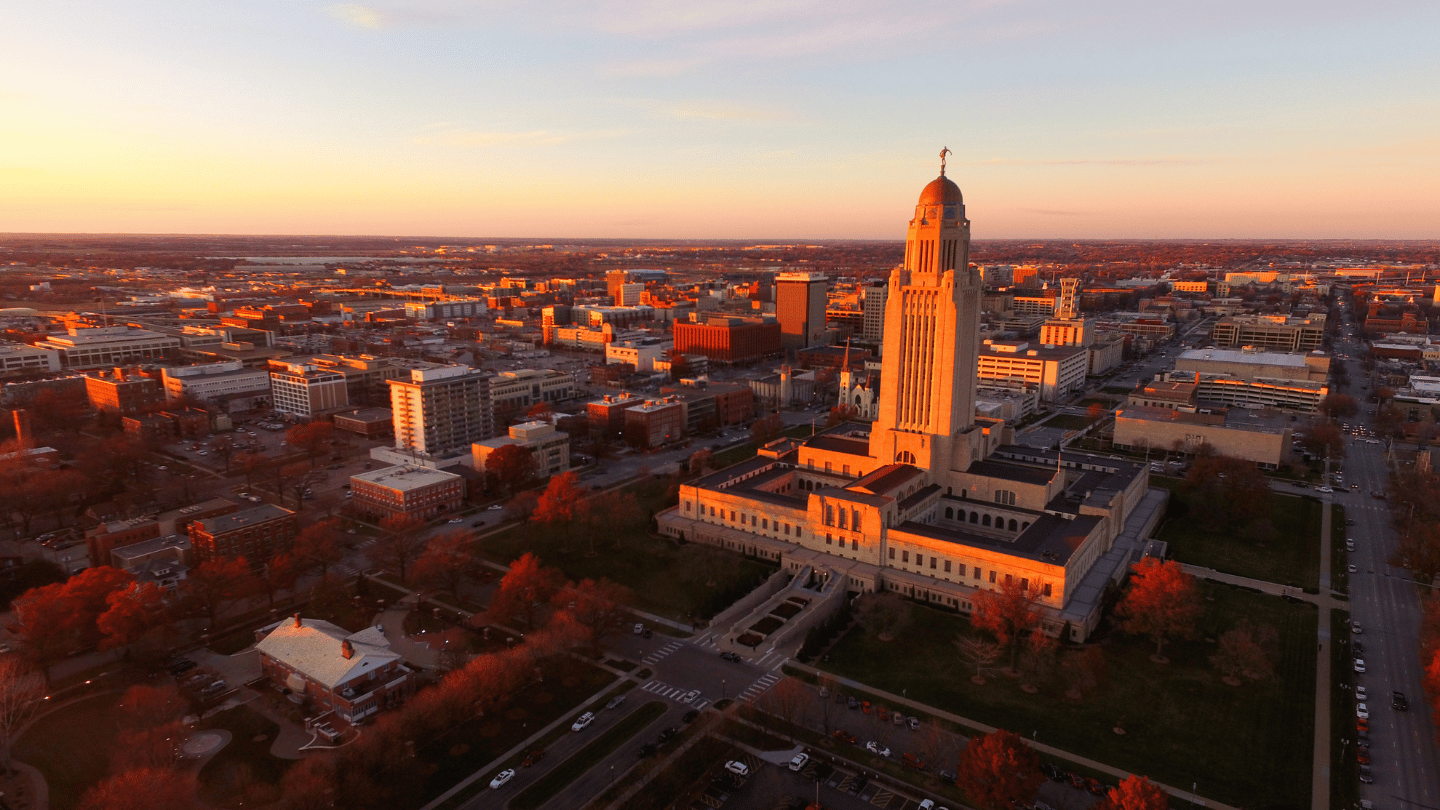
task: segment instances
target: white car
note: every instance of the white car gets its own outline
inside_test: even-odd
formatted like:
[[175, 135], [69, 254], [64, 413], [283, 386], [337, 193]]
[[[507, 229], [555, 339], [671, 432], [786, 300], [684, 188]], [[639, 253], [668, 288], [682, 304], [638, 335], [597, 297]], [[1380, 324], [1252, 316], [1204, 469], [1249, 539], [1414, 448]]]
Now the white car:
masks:
[[865, 746], [866, 750], [877, 755], [888, 758], [891, 754], [891, 750], [875, 741], [868, 741]]
[[1355, 696], [1357, 700], [1363, 702], [1367, 701], [1367, 694], [1366, 687], [1362, 686], [1355, 686]]
[[725, 763], [725, 769], [730, 772], [739, 776], [748, 776], [748, 767], [744, 762], [732, 760]]
[[496, 511], [500, 510], [504, 508], [502, 505], [496, 504], [488, 507], [487, 510], [490, 511]]
[[935, 802], [929, 799], [923, 799], [918, 806], [918, 810], [934, 810], [935, 806]]
[[506, 769], [497, 774], [488, 786], [492, 789], [497, 789], [501, 787], [514, 777], [516, 771], [513, 769]]
[[1328, 486], [1322, 486], [1316, 488], [1318, 492], [1325, 493], [1333, 493], [1334, 490]]
[[1362, 630], [1361, 625], [1357, 622], [1352, 622], [1351, 627], [1352, 633], [1357, 634], [1362, 634]]
[[1356, 717], [1362, 719], [1368, 719], [1369, 715], [1368, 708], [1365, 703], [1359, 703], [1356, 707]]
[[802, 752], [796, 755], [789, 763], [789, 769], [795, 772], [799, 772], [808, 764], [809, 758], [808, 754]]
[[1365, 673], [1366, 671], [1364, 659], [1355, 658], [1353, 668], [1356, 673]]
[[1348, 572], [1354, 574], [1352, 573], [1357, 573], [1357, 566], [1351, 563], [1348, 567]]
[[448, 520], [447, 522], [450, 524], [457, 524], [463, 522], [463, 518], [457, 518], [459, 517]]
[[577, 732], [582, 731], [592, 723], [594, 719], [594, 715], [590, 712], [586, 712], [579, 717], [572, 725], [572, 731]]

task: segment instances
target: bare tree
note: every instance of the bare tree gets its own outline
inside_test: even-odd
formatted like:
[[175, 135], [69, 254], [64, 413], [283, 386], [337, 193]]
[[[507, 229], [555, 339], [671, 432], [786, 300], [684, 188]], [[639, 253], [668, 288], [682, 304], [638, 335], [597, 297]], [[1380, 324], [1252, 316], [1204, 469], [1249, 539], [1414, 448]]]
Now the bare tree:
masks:
[[955, 641], [960, 650], [962, 658], [969, 664], [975, 666], [976, 672], [972, 679], [975, 683], [983, 685], [985, 681], [983, 671], [1001, 657], [1002, 647], [998, 643], [977, 637], [962, 636]]
[[822, 676], [819, 681], [820, 689], [812, 692], [812, 699], [816, 700], [816, 714], [822, 725], [822, 729], [827, 737], [832, 733], [834, 722], [841, 710], [841, 704], [836, 702], [837, 686], [834, 680], [826, 676]]
[[810, 701], [810, 689], [794, 677], [787, 677], [776, 684], [762, 696], [759, 702], [759, 708], [766, 712], [774, 715], [784, 721], [788, 727], [802, 724], [805, 718], [807, 705]]
[[22, 658], [16, 655], [0, 656], [0, 754], [3, 758], [7, 773], [13, 773], [13, 764], [11, 758], [12, 745], [19, 732], [26, 724], [35, 711], [45, 694], [45, 677]]
[[876, 635], [880, 641], [889, 642], [910, 623], [912, 615], [909, 607], [900, 595], [892, 591], [865, 593], [860, 599], [856, 618], [865, 630]]

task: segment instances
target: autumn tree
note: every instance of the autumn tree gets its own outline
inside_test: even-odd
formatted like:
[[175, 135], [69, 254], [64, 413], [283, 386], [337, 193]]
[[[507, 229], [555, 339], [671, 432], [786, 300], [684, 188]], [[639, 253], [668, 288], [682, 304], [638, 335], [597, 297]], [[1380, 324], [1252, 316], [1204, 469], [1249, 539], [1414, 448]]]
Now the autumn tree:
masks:
[[296, 535], [291, 548], [288, 562], [298, 574], [318, 574], [322, 580], [327, 578], [330, 568], [344, 561], [345, 552], [341, 539], [338, 520], [332, 519], [325, 519], [307, 526]]
[[125, 771], [107, 778], [88, 790], [80, 800], [79, 810], [195, 810], [193, 777], [167, 768], [138, 768]]
[[1308, 428], [1305, 435], [1299, 440], [1302, 448], [1310, 454], [1324, 458], [1343, 458], [1345, 454], [1344, 436], [1338, 425], [1327, 420], [1320, 420], [1311, 424]]
[[1210, 531], [1232, 530], [1266, 517], [1270, 511], [1270, 497], [1269, 482], [1253, 463], [1245, 460], [1216, 454], [1197, 454], [1186, 476], [1182, 491], [1190, 500], [1193, 508], [1206, 518], [1200, 524], [1201, 528]]
[[508, 500], [505, 505], [505, 516], [513, 520], [528, 521], [538, 508], [539, 495], [529, 489], [517, 493]]
[[165, 623], [162, 619], [165, 612], [163, 593], [154, 583], [133, 583], [128, 587], [114, 590], [107, 596], [107, 609], [98, 616], [96, 624], [99, 632], [103, 637], [100, 644], [102, 650], [130, 645], [138, 641], [149, 631], [160, 631]]
[[534, 454], [519, 444], [506, 444], [498, 448], [485, 457], [485, 469], [488, 487], [507, 495], [520, 489], [533, 480], [538, 470]]
[[1108, 667], [1103, 650], [1098, 645], [1089, 645], [1080, 650], [1065, 654], [1061, 667], [1067, 683], [1066, 697], [1075, 700], [1081, 700], [1088, 694], [1102, 687], [1107, 679]]
[[886, 642], [891, 641], [910, 624], [913, 615], [899, 594], [889, 591], [864, 593], [857, 604], [856, 619], [866, 631], [875, 635], [878, 640]]
[[7, 775], [13, 773], [11, 756], [12, 746], [19, 733], [27, 724], [44, 697], [46, 688], [46, 677], [19, 655], [0, 656], [0, 756], [3, 760]]
[[769, 413], [757, 419], [751, 426], [750, 436], [751, 442], [757, 446], [763, 446], [779, 437], [785, 428], [783, 420], [779, 413]]
[[1087, 410], [1086, 417], [1087, 424], [1093, 425], [1103, 419], [1108, 412], [1108, 410], [1103, 403], [1095, 402], [1090, 405]]
[[117, 750], [111, 761], [112, 772], [119, 773], [132, 769], [149, 768], [174, 768], [179, 762], [180, 751], [179, 744], [187, 735], [187, 730], [181, 720], [188, 706], [172, 683], [161, 686], [138, 685], [130, 687], [117, 705], [114, 713], [119, 732], [117, 739]]
[[231, 462], [235, 455], [237, 448], [233, 436], [229, 435], [217, 436], [211, 443], [210, 451], [224, 466], [224, 474], [229, 475]]
[[510, 569], [502, 578], [488, 606], [488, 613], [496, 617], [496, 623], [506, 623], [515, 618], [523, 619], [526, 630], [532, 630], [537, 627], [545, 605], [551, 602], [555, 594], [563, 585], [563, 577], [558, 570], [544, 566], [535, 554], [527, 552], [511, 564]]
[[568, 584], [557, 592], [552, 600], [556, 606], [569, 612], [581, 626], [585, 627], [597, 652], [606, 641], [622, 634], [634, 617], [629, 611], [634, 602], [634, 593], [628, 588], [605, 578], [597, 580], [585, 579], [577, 583]]
[[857, 421], [860, 417], [859, 411], [856, 406], [847, 404], [829, 408], [824, 425], [827, 429], [844, 423], [850, 421]]
[[313, 469], [317, 460], [330, 445], [334, 431], [333, 423], [326, 421], [312, 421], [291, 426], [286, 432], [286, 446], [305, 452]]
[[383, 530], [369, 550], [368, 555], [372, 564], [394, 570], [402, 581], [406, 581], [410, 567], [424, 551], [425, 541], [422, 533], [425, 523], [420, 518], [403, 514], [398, 514], [381, 519], [380, 525]]
[[531, 406], [525, 413], [526, 418], [533, 421], [542, 421], [549, 422], [554, 415], [554, 410], [549, 402], [541, 401]]
[[706, 469], [714, 467], [714, 456], [713, 451], [708, 448], [701, 448], [692, 453], [687, 460], [687, 469], [693, 475], [700, 475], [704, 473]]
[[242, 452], [237, 459], [237, 463], [244, 474], [247, 489], [252, 489], [256, 478], [266, 470], [270, 464], [270, 460], [263, 452]]
[[1164, 790], [1143, 776], [1131, 775], [1115, 787], [1111, 787], [1103, 799], [1091, 806], [1091, 810], [1166, 810], [1170, 807], [1169, 796]]
[[480, 560], [474, 552], [473, 541], [467, 530], [450, 530], [430, 539], [414, 566], [414, 577], [431, 589], [458, 595], [463, 584], [479, 571]]
[[1347, 418], [1355, 415], [1358, 411], [1357, 401], [1349, 395], [1332, 393], [1321, 400], [1318, 407], [1319, 412], [1330, 418]]
[[962, 636], [955, 641], [962, 658], [969, 665], [975, 667], [975, 674], [971, 680], [978, 684], [985, 684], [984, 670], [999, 659], [1003, 649], [1001, 645], [980, 637]]
[[1185, 572], [1179, 563], [1172, 560], [1163, 562], [1149, 556], [1133, 566], [1130, 587], [1116, 609], [1122, 632], [1148, 636], [1158, 646], [1152, 660], [1161, 663], [1167, 662], [1162, 653], [1164, 643], [1173, 637], [1192, 639], [1203, 610], [1199, 588], [1193, 576]]
[[245, 557], [231, 558], [214, 558], [204, 561], [190, 571], [184, 582], [184, 590], [192, 604], [203, 612], [207, 619], [209, 628], [214, 628], [218, 617], [225, 609], [242, 599], [257, 584]]
[[1398, 538], [1395, 548], [1388, 560], [1391, 564], [1406, 567], [1418, 577], [1433, 580], [1440, 574], [1440, 524], [1427, 520], [1402, 517], [1397, 520], [1399, 524], [1397, 532]]
[[1278, 641], [1278, 632], [1270, 625], [1252, 626], [1247, 621], [1219, 636], [1217, 651], [1210, 659], [1212, 663], [1222, 674], [1224, 682], [1232, 686], [1240, 686], [1242, 676], [1254, 680], [1263, 680], [1273, 674]]
[[568, 472], [552, 477], [537, 503], [534, 519], [554, 529], [562, 530], [563, 542], [562, 548], [568, 547], [577, 516], [582, 515], [587, 506], [582, 504], [584, 500], [584, 492], [579, 485], [579, 478], [574, 472]]
[[1038, 606], [1043, 586], [1038, 582], [1032, 583], [1019, 579], [1007, 577], [997, 590], [977, 590], [972, 597], [974, 606], [971, 618], [972, 625], [991, 632], [1002, 646], [1010, 651], [1010, 672], [1014, 672], [1022, 643], [1029, 631], [1040, 624], [1041, 618]]
[[990, 810], [1005, 810], [1020, 803], [1033, 800], [1045, 778], [1041, 772], [1039, 756], [1012, 732], [1000, 729], [990, 734], [979, 734], [972, 737], [960, 756], [957, 771], [957, 781], [974, 805]]

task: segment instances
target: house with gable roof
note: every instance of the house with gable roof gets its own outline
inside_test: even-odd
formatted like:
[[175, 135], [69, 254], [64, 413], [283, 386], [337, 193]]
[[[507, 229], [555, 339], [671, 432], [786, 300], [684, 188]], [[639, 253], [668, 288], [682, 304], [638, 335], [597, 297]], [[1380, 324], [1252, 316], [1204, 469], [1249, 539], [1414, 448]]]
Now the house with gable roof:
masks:
[[323, 620], [302, 618], [296, 615], [257, 631], [257, 648], [264, 675], [278, 686], [289, 689], [295, 695], [309, 698], [316, 707], [331, 710], [345, 722], [355, 723], [385, 708], [391, 708], [405, 701], [414, 691], [414, 676], [399, 654], [391, 650], [381, 627], [374, 626], [355, 633]]

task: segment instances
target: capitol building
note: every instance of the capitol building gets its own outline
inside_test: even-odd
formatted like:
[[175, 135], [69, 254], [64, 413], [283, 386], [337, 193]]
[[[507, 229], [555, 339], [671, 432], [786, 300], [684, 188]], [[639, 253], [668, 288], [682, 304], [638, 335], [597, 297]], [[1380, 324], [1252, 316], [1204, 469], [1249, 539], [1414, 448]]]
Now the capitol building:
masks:
[[909, 224], [904, 260], [888, 277], [878, 415], [873, 423], [847, 422], [804, 439], [779, 439], [763, 447], [755, 458], [694, 480], [681, 488], [679, 504], [657, 515], [660, 531], [677, 539], [716, 546], [775, 561], [794, 574], [809, 569], [818, 577], [837, 582], [850, 594], [884, 591], [969, 613], [975, 593], [1016, 581], [1034, 593], [1049, 633], [1082, 642], [1097, 626], [1104, 589], [1124, 577], [1164, 512], [1167, 492], [1149, 487], [1147, 465], [1105, 456], [1019, 446], [1003, 421], [975, 417], [981, 291], [981, 275], [969, 264], [970, 226], [960, 188], [944, 174], [923, 188]]

